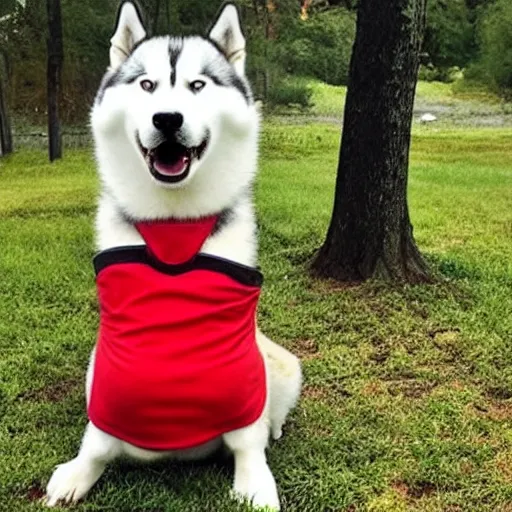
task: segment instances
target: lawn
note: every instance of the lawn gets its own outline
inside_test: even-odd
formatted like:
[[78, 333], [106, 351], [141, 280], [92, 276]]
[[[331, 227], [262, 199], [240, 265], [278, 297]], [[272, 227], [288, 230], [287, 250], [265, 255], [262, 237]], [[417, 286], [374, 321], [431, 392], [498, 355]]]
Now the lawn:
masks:
[[[262, 137], [262, 163], [256, 191], [261, 241], [261, 265], [266, 278], [260, 310], [260, 324], [266, 333], [302, 357], [306, 381], [301, 402], [287, 426], [284, 438], [270, 447], [269, 457], [281, 494], [284, 511], [311, 512], [342, 511], [512, 511], [512, 150], [512, 129], [479, 129], [415, 127], [411, 158], [409, 201], [417, 242], [441, 279], [435, 286], [394, 286], [379, 282], [350, 287], [308, 278], [307, 263], [324, 236], [330, 216], [339, 140], [339, 128], [328, 125], [287, 126], [267, 122]], [[38, 501], [54, 465], [75, 455], [85, 423], [83, 380], [98, 321], [92, 267], [92, 222], [97, 183], [89, 150], [68, 150], [63, 161], [48, 166], [45, 152], [26, 150], [0, 161], [0, 352], [0, 511], [44, 510]], [[192, 464], [162, 463], [148, 468], [121, 462], [110, 468], [77, 511], [154, 512], [226, 512], [243, 509], [227, 499], [231, 478], [231, 463], [219, 460]]]

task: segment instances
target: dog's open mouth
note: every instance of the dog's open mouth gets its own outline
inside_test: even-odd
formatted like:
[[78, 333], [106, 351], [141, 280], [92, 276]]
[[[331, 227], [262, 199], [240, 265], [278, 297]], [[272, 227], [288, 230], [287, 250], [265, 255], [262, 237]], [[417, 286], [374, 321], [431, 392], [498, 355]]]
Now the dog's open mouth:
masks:
[[177, 142], [170, 141], [166, 141], [152, 149], [144, 148], [137, 134], [137, 140], [139, 147], [151, 173], [155, 179], [167, 183], [177, 183], [183, 180], [188, 176], [192, 162], [196, 159], [199, 160], [203, 155], [206, 149], [208, 142], [206, 137], [199, 146], [193, 147], [187, 147]]

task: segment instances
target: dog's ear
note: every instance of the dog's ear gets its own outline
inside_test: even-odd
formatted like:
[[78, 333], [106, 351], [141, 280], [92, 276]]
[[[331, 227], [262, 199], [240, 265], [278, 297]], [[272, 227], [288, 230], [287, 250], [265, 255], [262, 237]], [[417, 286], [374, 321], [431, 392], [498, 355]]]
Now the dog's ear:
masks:
[[112, 70], [117, 69], [128, 57], [136, 44], [146, 37], [146, 32], [144, 28], [139, 10], [134, 3], [127, 1], [122, 4], [119, 9], [115, 33], [111, 39], [110, 56], [110, 66]]
[[246, 56], [245, 47], [245, 39], [241, 27], [240, 20], [237, 8], [232, 4], [226, 4], [223, 8], [217, 18], [209, 32], [209, 38], [215, 42], [225, 55], [227, 59], [234, 67], [238, 74], [243, 76], [245, 73], [245, 60]]

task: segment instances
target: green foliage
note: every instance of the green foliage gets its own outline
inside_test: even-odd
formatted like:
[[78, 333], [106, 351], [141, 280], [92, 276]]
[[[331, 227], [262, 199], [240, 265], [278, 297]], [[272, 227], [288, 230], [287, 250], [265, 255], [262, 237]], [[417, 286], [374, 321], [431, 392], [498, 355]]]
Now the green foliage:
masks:
[[[64, 61], [62, 83], [61, 115], [65, 123], [81, 122], [85, 120], [100, 80], [108, 65], [109, 41], [113, 31], [118, 0], [61, 0], [64, 40]], [[7, 41], [7, 52], [11, 69], [9, 78], [10, 105], [17, 115], [39, 124], [45, 124], [46, 100], [46, 35], [47, 31], [45, 1], [28, 0], [25, 10], [18, 6], [13, 17], [1, 26]], [[266, 2], [262, 0], [239, 0], [239, 5], [248, 42], [248, 73], [256, 84], [256, 95], [263, 96], [283, 73], [282, 68], [275, 60], [273, 50], [276, 42], [268, 37], [267, 30], [271, 23], [279, 38], [279, 26], [287, 26], [287, 20], [298, 16], [299, 6], [295, 0], [280, 0], [278, 10], [270, 17], [266, 15]], [[148, 34], [205, 34], [220, 7], [224, 2], [220, 0], [205, 2], [201, 0], [140, 0]]]
[[483, 72], [483, 79], [487, 78], [493, 84], [501, 89], [512, 89], [512, 3], [508, 0], [496, 0], [496, 2], [488, 7], [483, 16], [481, 27], [481, 59], [479, 63], [480, 71]]
[[272, 87], [269, 91], [266, 99], [267, 103], [270, 107], [286, 106], [287, 107], [298, 107], [305, 110], [311, 106], [311, 100], [313, 93], [312, 88], [306, 79], [289, 78], [287, 79], [281, 80]]
[[319, 81], [310, 81], [310, 86], [313, 92], [312, 99], [313, 106], [311, 112], [318, 116], [340, 119], [342, 115], [346, 97], [346, 86], [332, 86]]
[[[465, 0], [428, 0], [427, 5], [427, 24], [423, 47], [423, 51], [427, 52], [431, 63], [436, 68], [448, 68], [454, 66], [464, 67], [474, 55], [475, 51], [473, 32], [473, 27], [470, 21], [470, 12], [466, 5]], [[439, 75], [434, 79], [439, 80]]]
[[[304, 21], [300, 19], [300, 4], [295, 0], [280, 0], [275, 10], [269, 12], [266, 0], [239, 0], [239, 5], [248, 45], [248, 74], [254, 86], [256, 96], [267, 99], [270, 104], [292, 103], [306, 106], [309, 102], [307, 89], [284, 78], [288, 75], [316, 77], [329, 83], [337, 84], [346, 82], [352, 42], [354, 35], [354, 14], [340, 7], [318, 12], [311, 8], [309, 18]], [[62, 0], [62, 8], [65, 56], [64, 61], [61, 112], [64, 123], [85, 121], [99, 82], [108, 64], [108, 49], [117, 7], [118, 0], [85, 0], [81, 2]], [[26, 9], [17, 8], [15, 17], [4, 25], [11, 67], [10, 82], [10, 103], [16, 114], [39, 124], [45, 124], [46, 100], [46, 16], [44, 1], [28, 0]], [[205, 33], [223, 2], [219, 0], [208, 2], [200, 0], [140, 0], [145, 15], [146, 27], [150, 34], [178, 34]]]
[[0, 18], [11, 13], [15, 10], [15, 1], [17, 0], [3, 0], [0, 4]]
[[[100, 79], [106, 68], [108, 60], [108, 46], [117, 5], [117, 0], [89, 0], [85, 2], [76, 2], [72, 0], [62, 0], [61, 4], [63, 24], [64, 61], [62, 80], [62, 90], [61, 113], [65, 122], [85, 119], [91, 102]], [[36, 0], [28, 0], [25, 9], [18, 6], [13, 17], [3, 26], [10, 68], [9, 78], [10, 86], [9, 94], [11, 107], [15, 112], [40, 123], [45, 122], [46, 102], [46, 59], [47, 19], [45, 2]]]
[[510, 29], [512, 22], [512, 3], [508, 0], [430, 0], [428, 4], [427, 26], [424, 44], [424, 50], [429, 54], [429, 66], [421, 68], [420, 79], [433, 80], [452, 81], [451, 71], [455, 67], [467, 67], [463, 76], [470, 82], [476, 81], [485, 84], [492, 89], [499, 89], [504, 92], [512, 88], [512, 37]]
[[[261, 172], [256, 188], [261, 247], [261, 264], [265, 278], [258, 323], [267, 334], [302, 357], [305, 380], [301, 401], [279, 442], [271, 444], [268, 455], [283, 501], [283, 512], [322, 512], [340, 510], [435, 512], [452, 510], [505, 511], [511, 502], [512, 353], [510, 349], [512, 287], [512, 178], [511, 129], [450, 130], [418, 126], [413, 133], [409, 190], [412, 220], [419, 245], [446, 282], [433, 286], [391, 286], [377, 281], [359, 286], [341, 286], [307, 277], [307, 262], [324, 237], [331, 213], [339, 139], [338, 125], [264, 125]], [[96, 335], [98, 316], [92, 267], [94, 200], [97, 184], [90, 150], [69, 150], [62, 161], [49, 165], [45, 151], [20, 152], [1, 162], [0, 213], [0, 278], [0, 451], [3, 460], [0, 475], [0, 510], [8, 512], [47, 511], [39, 499], [55, 465], [75, 455], [86, 420], [83, 384], [88, 357]], [[149, 467], [122, 462], [112, 465], [85, 500], [71, 509], [77, 511], [249, 512], [228, 498], [233, 466], [229, 462], [216, 460], [199, 463], [166, 462]], [[447, 84], [426, 84], [426, 88], [447, 89]]]
[[435, 67], [431, 65], [426, 66], [421, 65], [419, 71], [417, 79], [430, 82], [435, 81], [450, 83], [455, 81], [461, 78], [462, 74], [461, 70], [458, 66], [448, 67]]
[[355, 14], [341, 8], [335, 8], [324, 12], [314, 13], [306, 20], [295, 18], [276, 49], [276, 55], [283, 68], [289, 73], [294, 75], [314, 77], [329, 84], [337, 85], [346, 84], [348, 76], [350, 58], [355, 34]]

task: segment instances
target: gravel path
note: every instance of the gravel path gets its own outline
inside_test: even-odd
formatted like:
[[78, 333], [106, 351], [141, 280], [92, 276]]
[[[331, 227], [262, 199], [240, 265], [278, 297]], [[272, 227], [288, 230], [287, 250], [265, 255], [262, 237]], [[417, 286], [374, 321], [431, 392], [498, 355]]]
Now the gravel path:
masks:
[[[473, 100], [466, 100], [455, 98], [447, 101], [439, 102], [430, 101], [420, 97], [415, 102], [413, 122], [419, 124], [421, 116], [428, 113], [432, 114], [438, 119], [430, 124], [474, 127], [507, 127], [512, 126], [512, 103], [486, 103]], [[271, 116], [275, 121], [291, 124], [297, 124], [317, 122], [340, 125], [343, 117], [343, 107], [341, 104], [339, 115], [333, 114], [327, 115], [310, 112], [303, 114], [296, 113], [288, 115], [284, 114]]]

